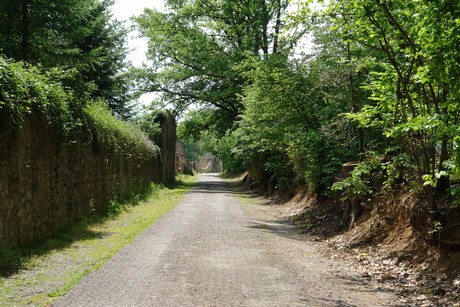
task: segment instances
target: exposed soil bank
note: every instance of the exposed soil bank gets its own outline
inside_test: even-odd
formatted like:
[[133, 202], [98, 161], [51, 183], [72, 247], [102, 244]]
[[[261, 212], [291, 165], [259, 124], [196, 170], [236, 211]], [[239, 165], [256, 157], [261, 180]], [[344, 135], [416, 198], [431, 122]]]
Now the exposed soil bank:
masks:
[[453, 249], [443, 248], [439, 249], [427, 240], [426, 233], [418, 229], [426, 229], [417, 225], [418, 221], [414, 221], [410, 213], [419, 202], [413, 195], [403, 192], [384, 197], [377, 197], [368, 204], [362, 216], [350, 230], [341, 229], [343, 218], [343, 208], [340, 202], [329, 199], [321, 199], [305, 192], [300, 191], [293, 197], [287, 200], [260, 198], [261, 205], [283, 222], [294, 225], [304, 240], [315, 242], [317, 247], [330, 259], [338, 259], [354, 268], [362, 277], [377, 283], [377, 287], [399, 294], [399, 305], [436, 306], [452, 306], [460, 303], [460, 251]]

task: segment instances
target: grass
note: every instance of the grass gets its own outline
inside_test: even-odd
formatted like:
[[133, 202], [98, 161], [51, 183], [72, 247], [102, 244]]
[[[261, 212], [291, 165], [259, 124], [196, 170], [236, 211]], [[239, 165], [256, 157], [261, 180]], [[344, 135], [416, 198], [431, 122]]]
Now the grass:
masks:
[[234, 192], [234, 196], [240, 201], [241, 207], [246, 214], [253, 217], [259, 212], [263, 212], [267, 213], [268, 211], [266, 207], [260, 206], [261, 202], [260, 198], [254, 195], [252, 195], [250, 191], [244, 188], [242, 181], [239, 178], [235, 177], [236, 178], [226, 179], [230, 184], [231, 187]]
[[142, 201], [138, 196], [132, 202], [115, 202], [116, 208], [110, 215], [96, 217], [71, 226], [49, 239], [39, 244], [32, 246], [0, 249], [0, 268], [3, 268], [0, 283], [0, 306], [23, 306], [27, 305], [42, 306], [49, 306], [58, 298], [66, 293], [87, 274], [99, 268], [124, 246], [132, 242], [137, 235], [163, 215], [172, 209], [182, 198], [185, 193], [193, 186], [195, 178], [190, 176], [182, 176], [177, 183], [162, 187], [154, 186]]

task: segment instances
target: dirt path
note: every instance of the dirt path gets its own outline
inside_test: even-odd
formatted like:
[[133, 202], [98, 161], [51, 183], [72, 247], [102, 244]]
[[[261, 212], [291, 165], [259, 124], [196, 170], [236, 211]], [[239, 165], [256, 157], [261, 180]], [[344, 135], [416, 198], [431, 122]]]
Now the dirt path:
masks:
[[130, 245], [124, 248], [103, 267], [89, 275], [54, 306], [376, 306], [393, 305], [395, 297], [390, 293], [381, 292], [344, 265], [321, 255], [312, 242], [308, 242], [295, 235], [289, 226], [278, 223], [264, 210], [256, 212], [255, 207], [242, 209], [241, 201], [234, 196], [228, 184], [214, 175], [200, 175], [198, 184], [176, 207], [144, 232]]

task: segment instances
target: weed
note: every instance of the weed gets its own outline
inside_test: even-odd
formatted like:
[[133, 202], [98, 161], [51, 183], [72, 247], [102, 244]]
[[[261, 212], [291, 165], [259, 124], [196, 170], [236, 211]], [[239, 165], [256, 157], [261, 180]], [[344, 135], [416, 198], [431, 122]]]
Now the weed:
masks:
[[23, 264], [22, 257], [20, 249], [7, 247], [0, 247], [0, 271], [2, 276], [7, 276], [13, 272], [14, 272], [22, 268]]

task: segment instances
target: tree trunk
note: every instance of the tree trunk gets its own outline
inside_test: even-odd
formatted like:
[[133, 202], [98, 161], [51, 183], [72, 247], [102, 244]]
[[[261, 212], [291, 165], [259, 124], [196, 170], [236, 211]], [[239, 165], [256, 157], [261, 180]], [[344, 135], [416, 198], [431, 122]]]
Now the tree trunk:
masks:
[[267, 55], [268, 53], [268, 30], [269, 16], [266, 3], [265, 4], [265, 0], [262, 0], [262, 12], [263, 16], [262, 23], [262, 48], [264, 55]]
[[[361, 215], [363, 211], [363, 207], [361, 205], [361, 199], [358, 197], [348, 196], [345, 204], [344, 205], [344, 210], [343, 217], [341, 225], [341, 229], [352, 229], [356, 221]], [[358, 164], [358, 162], [350, 162], [342, 165], [342, 177], [345, 178], [349, 176], [350, 174]]]
[[[347, 52], [348, 62], [350, 66], [349, 69], [349, 77], [348, 75], [349, 83], [350, 94], [351, 106], [351, 113], [355, 113], [357, 111], [356, 100], [355, 92], [354, 87], [353, 73], [351, 67], [351, 51], [350, 44], [351, 43], [347, 42]], [[364, 147], [364, 132], [362, 127], [357, 127], [358, 141], [358, 153], [363, 154], [365, 150]]]
[[[448, 160], [449, 159], [448, 146], [448, 137], [444, 135], [442, 139], [439, 162], [438, 167], [438, 172], [444, 170], [444, 162]], [[448, 176], [442, 176], [438, 179], [436, 189], [437, 189], [437, 193], [443, 193], [448, 189], [450, 185], [450, 181]]]
[[278, 52], [279, 44], [279, 36], [281, 24], [281, 0], [278, 0], [277, 3], [277, 7], [276, 18], [275, 27], [274, 31], [275, 31], [274, 35], [273, 48], [273, 54], [277, 53]]
[[21, 34], [22, 38], [21, 43], [21, 59], [23, 60], [27, 60], [29, 56], [30, 46], [30, 42], [29, 21], [29, 5], [28, 0], [23, 0], [21, 3]]

